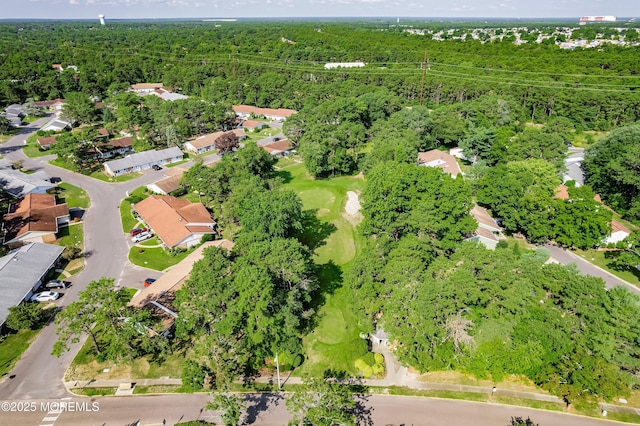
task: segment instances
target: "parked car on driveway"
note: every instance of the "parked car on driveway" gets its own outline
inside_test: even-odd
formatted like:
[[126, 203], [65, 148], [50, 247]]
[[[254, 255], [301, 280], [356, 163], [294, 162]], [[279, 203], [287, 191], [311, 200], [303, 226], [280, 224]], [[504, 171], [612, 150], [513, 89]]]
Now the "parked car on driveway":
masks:
[[151, 278], [146, 278], [144, 282], [144, 286], [147, 287], [153, 284], [156, 280], [157, 279]]
[[55, 288], [67, 288], [70, 284], [70, 282], [61, 280], [51, 280], [44, 286], [48, 289]]
[[153, 237], [153, 236], [150, 232], [146, 231], [138, 234], [131, 238], [133, 243], [138, 243], [144, 241]]
[[152, 166], [153, 169], [157, 171], [162, 170], [162, 167], [159, 165], [156, 164]]
[[146, 228], [135, 228], [131, 230], [130, 233], [131, 236], [135, 236], [143, 232], [145, 232], [149, 230]]
[[35, 294], [31, 297], [31, 301], [36, 302], [45, 302], [54, 301], [59, 298], [60, 294], [60, 293], [55, 292], [51, 291], [45, 291]]

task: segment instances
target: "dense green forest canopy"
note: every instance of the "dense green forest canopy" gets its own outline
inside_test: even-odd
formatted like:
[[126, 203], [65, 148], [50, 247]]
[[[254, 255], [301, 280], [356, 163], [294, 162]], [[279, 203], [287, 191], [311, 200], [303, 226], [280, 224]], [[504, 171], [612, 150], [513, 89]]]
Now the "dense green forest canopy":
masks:
[[[250, 22], [227, 23], [219, 27], [200, 22], [154, 24], [130, 22], [98, 27], [85, 23], [7, 23], [0, 25], [0, 46], [5, 54], [0, 57], [0, 104], [58, 98], [77, 91], [103, 99], [124, 85], [141, 82], [161, 82], [186, 94], [214, 101], [300, 109], [326, 97], [352, 96], [366, 92], [365, 87], [382, 86], [406, 104], [416, 104], [423, 98], [425, 105], [454, 104], [488, 94], [512, 97], [528, 119], [542, 121], [555, 116], [566, 117], [581, 128], [606, 130], [638, 119], [640, 98], [636, 90], [640, 83], [635, 73], [638, 47], [603, 46], [599, 49], [560, 50], [556, 45], [536, 44], [516, 45], [510, 42], [483, 43], [478, 40], [439, 42], [423, 36], [408, 34], [386, 24]], [[324, 69], [324, 62], [364, 61], [368, 66], [356, 69]], [[425, 51], [429, 61], [422, 85]], [[52, 64], [61, 64], [64, 70], [60, 72], [52, 68]]]

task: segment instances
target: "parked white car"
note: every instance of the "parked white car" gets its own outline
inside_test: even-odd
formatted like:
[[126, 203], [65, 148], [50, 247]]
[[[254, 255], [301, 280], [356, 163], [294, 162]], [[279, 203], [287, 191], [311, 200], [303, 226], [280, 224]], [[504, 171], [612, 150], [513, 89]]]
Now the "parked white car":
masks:
[[61, 294], [56, 292], [50, 291], [45, 291], [33, 295], [31, 298], [31, 301], [36, 302], [45, 302], [54, 301], [58, 299], [60, 295]]
[[153, 237], [153, 235], [149, 232], [142, 232], [132, 237], [132, 242], [134, 243], [138, 243], [144, 241]]

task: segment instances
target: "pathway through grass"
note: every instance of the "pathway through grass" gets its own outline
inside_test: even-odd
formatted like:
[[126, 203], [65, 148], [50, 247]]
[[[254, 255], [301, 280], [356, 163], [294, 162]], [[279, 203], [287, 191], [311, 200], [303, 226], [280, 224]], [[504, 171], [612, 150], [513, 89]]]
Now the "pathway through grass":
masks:
[[304, 209], [308, 216], [306, 232], [302, 239], [314, 249], [314, 260], [317, 265], [323, 295], [317, 301], [317, 322], [313, 332], [303, 339], [306, 361], [294, 374], [299, 375], [306, 373], [321, 375], [327, 368], [355, 375], [354, 361], [367, 353], [367, 342], [360, 338], [356, 315], [352, 309], [350, 288], [342, 280], [344, 267], [354, 258], [359, 242], [359, 237], [355, 228], [360, 218], [346, 215], [345, 206], [348, 191], [360, 192], [364, 186], [362, 177], [342, 177], [320, 180], [313, 179], [307, 174], [303, 164], [286, 167], [281, 173], [286, 182], [285, 187], [294, 190], [302, 200]]

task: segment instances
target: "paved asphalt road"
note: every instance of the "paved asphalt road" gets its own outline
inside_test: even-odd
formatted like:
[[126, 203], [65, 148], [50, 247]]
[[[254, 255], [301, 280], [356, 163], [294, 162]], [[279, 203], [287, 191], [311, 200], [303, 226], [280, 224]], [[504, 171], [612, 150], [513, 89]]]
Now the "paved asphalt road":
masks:
[[[180, 421], [203, 420], [220, 424], [220, 418], [213, 412], [201, 410], [209, 399], [208, 395], [198, 394], [194, 395], [173, 395], [129, 397], [107, 397], [59, 400], [30, 400], [21, 406], [6, 407], [14, 410], [0, 415], [3, 424], [18, 426], [48, 425], [57, 426], [122, 426], [135, 424], [139, 421], [141, 425], [172, 425]], [[511, 417], [529, 417], [537, 424], [545, 426], [599, 426], [624, 424], [610, 421], [518, 407], [467, 401], [394, 396], [368, 396], [362, 405], [364, 419], [369, 419], [372, 425], [477, 426], [482, 425], [501, 426], [509, 424]], [[247, 409], [242, 418], [243, 424], [285, 426], [290, 418], [281, 395], [274, 394], [247, 395]], [[56, 408], [61, 403], [69, 404], [74, 411], [66, 410], [60, 413]], [[17, 412], [18, 407], [29, 411]]]
[[606, 288], [611, 288], [617, 286], [622, 286], [628, 289], [632, 292], [640, 296], [640, 290], [637, 286], [632, 285], [610, 273], [592, 264], [586, 260], [567, 250], [551, 244], [546, 244], [542, 246], [549, 250], [551, 258], [559, 263], [567, 265], [573, 263], [575, 263], [578, 269], [585, 275], [590, 275], [602, 278], [605, 282]]

